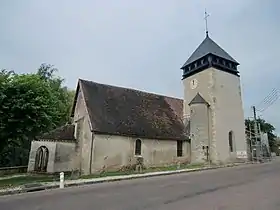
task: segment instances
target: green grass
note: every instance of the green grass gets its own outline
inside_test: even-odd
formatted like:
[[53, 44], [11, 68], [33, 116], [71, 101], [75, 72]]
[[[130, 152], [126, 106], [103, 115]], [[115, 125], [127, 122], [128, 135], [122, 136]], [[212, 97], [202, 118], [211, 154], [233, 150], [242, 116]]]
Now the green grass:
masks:
[[[0, 179], [0, 189], [3, 188], [7, 188], [14, 187], [26, 184], [45, 182], [50, 182], [59, 181], [59, 175], [28, 175], [26, 176], [12, 177], [10, 178]], [[135, 174], [140, 174], [134, 171], [107, 171], [109, 172], [104, 172], [102, 173], [89, 175], [81, 176], [80, 178], [86, 179], [99, 178], [101, 177], [116, 176]], [[169, 165], [171, 166], [161, 167], [154, 167], [148, 168], [143, 170], [142, 173], [165, 171], [177, 170], [177, 165]], [[197, 165], [191, 164], [185, 165], [180, 165], [180, 169], [190, 169], [202, 167], [204, 165], [198, 164]], [[65, 180], [67, 180], [71, 179], [71, 175], [65, 175]]]
[[87, 179], [98, 178], [110, 176], [117, 176], [126, 175], [137, 174], [137, 172], [133, 171], [107, 171], [109, 172], [104, 172], [96, 174], [86, 175], [80, 177], [83, 179]]
[[[94, 174], [81, 176], [81, 178], [86, 179], [97, 178], [111, 176], [132, 175], [130, 174], [139, 174], [139, 172], [131, 171], [110, 171], [106, 172], [103, 172], [98, 174]], [[177, 167], [177, 165], [169, 165], [171, 166], [159, 167], [151, 167], [143, 170], [141, 173], [157, 172], [162, 171], [169, 171], [178, 170]], [[185, 164], [180, 166], [179, 170], [182, 169], [192, 169], [199, 168], [203, 166], [202, 164]]]
[[154, 167], [146, 169], [146, 172], [150, 172], [165, 171], [170, 171], [177, 170], [186, 169], [192, 169], [199, 168], [203, 166], [202, 164], [183, 164], [185, 165], [180, 165], [180, 168], [178, 169], [177, 166], [178, 165], [172, 165], [165, 167]]
[[27, 176], [13, 177], [5, 179], [0, 180], [0, 188], [14, 187], [17, 186], [25, 184], [43, 182], [48, 182], [57, 181], [59, 177], [50, 176], [36, 175], [29, 175]]

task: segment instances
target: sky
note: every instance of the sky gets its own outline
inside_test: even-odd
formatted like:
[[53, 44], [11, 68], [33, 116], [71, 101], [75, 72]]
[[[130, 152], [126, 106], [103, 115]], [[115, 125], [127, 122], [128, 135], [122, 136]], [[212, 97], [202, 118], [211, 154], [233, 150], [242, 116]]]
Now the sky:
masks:
[[[243, 94], [243, 104], [246, 117], [252, 117], [251, 106], [255, 104], [258, 110], [266, 108], [267, 104], [261, 105], [260, 102], [275, 88], [280, 88], [279, 48], [280, 18], [280, 1], [276, 0], [186, 0], [144, 0], [140, 1], [132, 0], [51, 0], [45, 1], [29, 0], [0, 1], [0, 68], [10, 69], [20, 73], [28, 73], [35, 72], [42, 63], [52, 64], [59, 69], [58, 75], [65, 79], [65, 85], [75, 90], [78, 78], [92, 80], [96, 82], [132, 88], [160, 94], [183, 98], [182, 72], [180, 68], [205, 37], [205, 29], [204, 12], [206, 7], [209, 14], [208, 23], [210, 37], [240, 63], [239, 67]], [[268, 108], [257, 114], [275, 126], [277, 133], [280, 133], [280, 103], [278, 100]]]

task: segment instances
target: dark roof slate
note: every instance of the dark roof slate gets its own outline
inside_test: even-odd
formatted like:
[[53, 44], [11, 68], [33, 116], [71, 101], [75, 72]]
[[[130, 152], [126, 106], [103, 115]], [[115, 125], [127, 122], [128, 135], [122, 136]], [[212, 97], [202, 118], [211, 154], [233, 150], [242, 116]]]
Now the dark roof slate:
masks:
[[75, 140], [74, 134], [75, 130], [75, 126], [73, 125], [68, 124], [68, 125], [63, 126], [55, 129], [49, 132], [44, 134], [41, 136], [37, 137], [37, 139], [46, 140]]
[[233, 62], [237, 64], [240, 64], [233, 58], [216, 43], [207, 35], [205, 39], [203, 41], [198, 47], [184, 64], [181, 68], [183, 68], [188, 65], [197, 60], [209, 54], [212, 54], [220, 57]]
[[79, 80], [79, 84], [83, 92], [92, 127], [94, 132], [114, 135], [135, 136], [145, 138], [179, 140], [187, 140], [186, 131], [182, 120], [183, 112], [183, 100], [140, 91], [126, 88], [112, 86], [84, 80]]
[[198, 92], [194, 98], [193, 98], [189, 104], [189, 105], [196, 104], [208, 104], [208, 103]]

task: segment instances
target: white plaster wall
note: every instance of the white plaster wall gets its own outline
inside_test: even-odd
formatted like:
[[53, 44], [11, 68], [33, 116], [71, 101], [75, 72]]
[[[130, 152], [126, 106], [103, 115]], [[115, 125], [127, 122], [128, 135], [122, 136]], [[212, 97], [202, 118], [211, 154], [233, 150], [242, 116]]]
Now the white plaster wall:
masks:
[[75, 122], [80, 119], [86, 116], [87, 116], [87, 112], [86, 108], [85, 103], [81, 89], [80, 89], [78, 93], [77, 100], [75, 108], [74, 117], [74, 122]]
[[[184, 162], [189, 161], [190, 155], [188, 152], [190, 150], [186, 147], [188, 146], [187, 142], [183, 142], [183, 157], [177, 157], [177, 141], [171, 140], [159, 140], [143, 139], [142, 142], [142, 155], [144, 159], [144, 164], [147, 166], [160, 166], [164, 165], [173, 164], [177, 162], [178, 161]], [[135, 143], [136, 138], [133, 143], [135, 144]]]
[[[236, 154], [236, 151], [247, 151], [247, 147], [245, 135], [245, 131], [244, 114], [242, 100], [241, 95], [240, 78], [238, 77], [222, 71], [213, 71], [213, 76], [215, 79], [215, 85], [213, 89], [213, 93], [216, 97], [215, 111], [216, 117], [216, 134], [218, 154], [221, 160], [227, 161], [228, 158], [235, 158]], [[232, 129], [233, 133], [233, 144], [234, 152], [230, 154], [229, 143], [229, 133]]]
[[77, 169], [76, 167], [75, 169], [75, 164], [73, 160], [74, 160], [75, 156], [75, 143], [69, 142], [57, 142], [56, 145], [56, 150], [54, 166], [54, 171], [57, 172], [62, 172], [71, 171]]
[[[191, 76], [183, 80], [184, 94], [184, 118], [186, 118], [186, 116], [190, 116], [190, 109], [189, 105], [188, 105], [198, 92], [199, 92], [204, 99], [210, 104], [212, 103], [212, 90], [211, 90], [213, 83], [211, 76], [212, 69], [208, 69]], [[193, 79], [197, 79], [198, 83], [197, 87], [195, 89], [191, 89], [190, 86], [190, 84]]]
[[[95, 134], [94, 143], [94, 147], [92, 163], [92, 173], [102, 170], [102, 169], [113, 170], [119, 169], [124, 166], [129, 165], [135, 161], [135, 154], [134, 156], [136, 138], [119, 136], [114, 136]], [[183, 147], [183, 157], [177, 158], [177, 142], [170, 140], [163, 140], [141, 139], [142, 143], [142, 148], [141, 154], [144, 160], [145, 167], [153, 166], [157, 166], [167, 164], [171, 164], [179, 160], [183, 162], [189, 161], [190, 156], [189, 152], [190, 152], [189, 144], [186, 142], [184, 142]]]
[[[194, 163], [202, 163], [207, 161], [207, 149], [204, 147], [209, 146], [207, 147], [211, 148], [210, 137], [209, 132], [210, 132], [209, 125], [209, 112], [207, 104], [193, 104], [190, 106], [191, 110], [190, 127], [191, 137], [191, 146], [192, 150], [191, 157], [191, 162]], [[208, 152], [209, 152], [208, 156], [211, 160], [211, 153], [210, 148]]]
[[92, 161], [92, 173], [97, 172], [103, 169], [105, 169], [112, 170], [121, 168], [122, 166], [129, 165], [130, 161], [132, 161], [133, 152], [132, 154], [133, 145], [131, 143], [131, 138], [127, 137], [117, 136], [105, 135], [95, 134], [94, 139], [94, 143]]
[[34, 170], [35, 163], [36, 153], [39, 148], [39, 147], [44, 146], [48, 148], [49, 152], [49, 157], [48, 161], [47, 170], [48, 173], [52, 173], [55, 172], [54, 168], [55, 156], [56, 146], [56, 142], [40, 141], [32, 141], [31, 144], [31, 148], [29, 156], [28, 171], [29, 172], [35, 171]]
[[75, 143], [69, 142], [46, 141], [45, 141], [32, 141], [31, 145], [31, 149], [29, 159], [28, 170], [29, 172], [34, 171], [36, 153], [39, 147], [44, 146], [49, 150], [49, 157], [48, 161], [47, 172], [50, 173], [60, 172], [65, 171], [63, 172], [74, 170], [76, 169], [73, 161], [75, 156]]
[[[202, 96], [210, 105], [210, 114], [211, 136], [210, 134], [211, 142], [211, 154], [213, 162], [223, 162], [230, 161], [229, 159], [235, 157], [235, 154], [229, 152], [228, 133], [230, 130], [234, 130], [235, 146], [236, 151], [246, 151], [245, 129], [243, 108], [241, 95], [240, 78], [234, 75], [210, 67], [209, 69], [202, 71], [183, 80], [184, 90], [184, 117], [192, 115], [190, 113], [189, 103], [199, 91]], [[198, 86], [194, 89], [190, 89], [190, 83], [194, 79], [198, 79]]]
[[86, 107], [83, 95], [81, 89], [80, 90], [78, 94], [75, 110], [74, 117], [75, 126], [79, 129], [77, 129], [77, 137], [76, 154], [75, 161], [76, 167], [80, 170], [82, 174], [90, 174], [90, 158], [91, 154], [92, 142], [92, 134], [90, 124], [89, 116]]
[[[94, 149], [92, 149], [93, 140], [92, 137], [92, 133], [89, 124], [89, 120], [88, 122], [87, 117], [85, 117], [81, 122], [82, 127], [78, 139], [79, 139], [80, 157], [80, 161], [81, 161], [80, 165], [80, 169], [82, 174], [90, 174], [90, 159], [91, 155], [93, 156]], [[92, 155], [91, 153], [92, 150]]]

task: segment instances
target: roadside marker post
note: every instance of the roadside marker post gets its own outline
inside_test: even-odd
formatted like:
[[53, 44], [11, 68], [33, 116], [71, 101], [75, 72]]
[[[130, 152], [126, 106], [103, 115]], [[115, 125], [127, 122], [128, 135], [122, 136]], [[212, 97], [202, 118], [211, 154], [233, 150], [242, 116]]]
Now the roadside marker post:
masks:
[[61, 172], [60, 175], [60, 188], [64, 188], [64, 172]]

